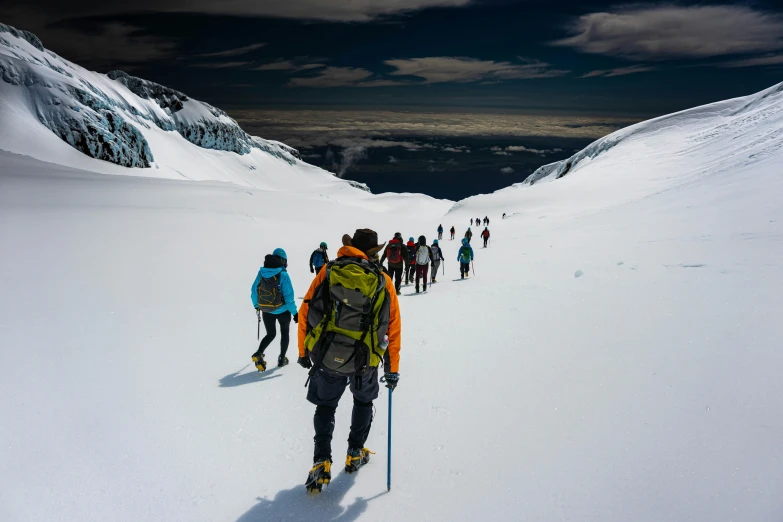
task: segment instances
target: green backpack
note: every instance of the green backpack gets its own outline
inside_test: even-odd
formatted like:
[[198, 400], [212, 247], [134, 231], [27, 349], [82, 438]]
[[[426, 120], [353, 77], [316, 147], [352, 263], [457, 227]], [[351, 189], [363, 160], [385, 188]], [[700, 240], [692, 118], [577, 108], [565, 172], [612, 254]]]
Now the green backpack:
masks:
[[466, 246], [462, 246], [460, 249], [460, 261], [463, 263], [470, 263], [471, 259], [470, 258], [470, 248]]
[[370, 368], [379, 366], [387, 347], [380, 344], [387, 332], [390, 316], [390, 297], [386, 289], [386, 280], [384, 274], [376, 265], [362, 258], [341, 257], [327, 265], [325, 279], [315, 290], [310, 300], [307, 321], [307, 333], [304, 344], [313, 362], [311, 377], [320, 368], [340, 375], [365, 375]]

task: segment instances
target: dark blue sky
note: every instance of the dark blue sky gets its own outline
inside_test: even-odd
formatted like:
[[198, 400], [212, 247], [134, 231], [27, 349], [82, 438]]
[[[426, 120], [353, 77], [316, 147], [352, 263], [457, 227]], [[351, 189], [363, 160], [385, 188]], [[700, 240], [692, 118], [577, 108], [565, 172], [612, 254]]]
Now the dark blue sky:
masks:
[[141, 0], [121, 6], [99, 1], [0, 0], [0, 20], [37, 33], [49, 48], [86, 67], [101, 70], [121, 68], [226, 108], [409, 108], [413, 110], [513, 110], [554, 114], [573, 113], [624, 116], [650, 116], [756, 91], [783, 80], [783, 5], [771, 2], [649, 3], [487, 0], [242, 0], [231, 2], [196, 0]]

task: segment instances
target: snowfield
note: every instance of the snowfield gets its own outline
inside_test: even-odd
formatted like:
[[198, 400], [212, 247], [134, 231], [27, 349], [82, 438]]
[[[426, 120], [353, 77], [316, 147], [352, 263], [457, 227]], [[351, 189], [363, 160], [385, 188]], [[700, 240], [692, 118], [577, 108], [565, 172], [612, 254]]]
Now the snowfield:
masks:
[[[0, 81], [0, 378], [0, 521], [467, 521], [490, 520], [637, 522], [694, 520], [779, 521], [783, 512], [780, 487], [783, 482], [783, 325], [783, 148], [783, 92], [777, 87], [755, 96], [708, 106], [626, 130], [613, 146], [580, 161], [562, 178], [451, 203], [417, 195], [370, 195], [297, 160], [254, 149], [245, 155], [196, 147], [175, 132], [143, 129], [160, 169], [127, 169], [83, 155], [32, 118], [24, 88]], [[339, 471], [320, 497], [307, 497], [303, 483], [311, 465], [314, 407], [304, 400], [307, 372], [294, 364], [296, 345], [288, 351], [292, 365], [258, 374], [249, 361], [258, 344], [249, 288], [264, 256], [278, 246], [287, 249], [295, 295], [302, 297], [311, 281], [307, 260], [321, 240], [335, 253], [342, 234], [370, 226], [384, 238], [425, 234], [431, 240], [439, 223], [463, 233], [471, 216], [491, 217], [491, 248], [474, 239], [476, 276], [458, 282], [457, 242], [444, 241], [445, 273], [426, 295], [403, 287], [401, 381], [394, 395], [394, 460], [391, 492], [386, 492], [387, 394], [383, 388], [367, 447], [377, 452], [370, 464], [351, 477]], [[341, 469], [350, 420], [350, 396], [338, 408], [334, 444], [335, 470]], [[259, 162], [257, 171], [240, 169], [250, 157]], [[279, 344], [271, 344], [266, 359], [275, 360]]]

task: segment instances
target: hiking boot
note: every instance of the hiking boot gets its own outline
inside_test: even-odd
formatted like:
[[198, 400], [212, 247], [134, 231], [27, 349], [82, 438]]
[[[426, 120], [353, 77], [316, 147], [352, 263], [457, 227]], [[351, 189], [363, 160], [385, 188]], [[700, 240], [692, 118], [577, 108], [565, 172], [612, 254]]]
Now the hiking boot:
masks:
[[398, 287], [398, 289], [396, 289], [396, 293], [399, 297], [401, 295], [401, 291]]
[[368, 463], [370, 459], [370, 455], [375, 453], [366, 448], [361, 449], [359, 448], [348, 449], [346, 460], [345, 473], [354, 473], [361, 467]]
[[415, 287], [415, 292], [418, 294], [420, 291], [418, 286]]
[[278, 367], [282, 367], [290, 363], [287, 357], [281, 355], [278, 359]]
[[306, 488], [309, 493], [321, 493], [323, 485], [329, 485], [331, 478], [331, 461], [328, 460], [315, 462], [307, 477], [306, 484]]
[[267, 364], [264, 358], [262, 353], [256, 352], [251, 358], [255, 365], [258, 371], [261, 372], [265, 371], [267, 367]]

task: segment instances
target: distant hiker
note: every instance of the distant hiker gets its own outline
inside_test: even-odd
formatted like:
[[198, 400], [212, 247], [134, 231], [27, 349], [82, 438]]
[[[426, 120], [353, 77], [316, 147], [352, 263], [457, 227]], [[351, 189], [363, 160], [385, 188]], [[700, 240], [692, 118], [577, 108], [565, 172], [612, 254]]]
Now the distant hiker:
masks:
[[410, 237], [408, 242], [406, 244], [407, 250], [406, 277], [406, 284], [410, 284], [413, 283], [415, 275], [415, 259], [416, 244], [413, 237]]
[[490, 233], [487, 227], [484, 227], [486, 228], [482, 231], [481, 236], [483, 239], [485, 249], [487, 246], [488, 241], [490, 237]]
[[432, 255], [432, 275], [431, 282], [435, 283], [441, 261], [445, 260], [441, 249], [438, 240], [434, 240], [434, 241], [430, 248]]
[[502, 218], [503, 219], [507, 218], [506, 217], [506, 213], [503, 213]]
[[438, 230], [438, 239], [441, 240], [442, 240], [443, 231], [444, 231], [442, 224], [438, 226], [437, 232]]
[[483, 221], [485, 226], [488, 226], [489, 224], [489, 219], [486, 215]]
[[454, 240], [455, 238], [455, 228], [453, 225], [450, 230], [451, 238], [451, 240]]
[[471, 218], [470, 223], [471, 226], [473, 226], [473, 218]]
[[403, 243], [401, 234], [399, 232], [395, 234], [393, 239], [389, 241], [381, 259], [381, 263], [388, 259], [388, 268], [387, 273], [392, 277], [397, 295], [400, 295], [400, 289], [402, 280], [402, 276], [407, 257], [408, 257], [407, 248]]
[[477, 227], [480, 226], [481, 222], [481, 220], [482, 219], [478, 218], [475, 220], [475, 224]]
[[471, 241], [473, 233], [472, 232], [470, 228], [468, 228], [465, 234], [464, 239], [467, 239], [468, 243]]
[[416, 270], [415, 289], [416, 293], [419, 293], [420, 285], [420, 280], [423, 280], [423, 291], [427, 292], [428, 275], [430, 267], [430, 264], [433, 258], [432, 250], [427, 244], [426, 238], [422, 234], [419, 238], [416, 248], [415, 258]]
[[326, 242], [321, 242], [318, 249], [313, 252], [310, 259], [309, 264], [311, 273], [315, 273], [319, 272], [322, 267], [328, 264], [329, 260], [327, 252], [328, 248]]
[[467, 239], [468, 238], [463, 238], [461, 247], [458, 252], [458, 261], [460, 264], [460, 270], [461, 280], [469, 276], [470, 264], [474, 258], [474, 252]]
[[305, 297], [301, 309], [302, 318], [298, 332], [299, 364], [309, 370], [307, 400], [316, 406], [313, 422], [315, 431], [313, 464], [305, 484], [308, 492], [319, 492], [331, 479], [332, 450], [331, 443], [335, 426], [335, 412], [341, 397], [348, 386], [353, 396], [353, 407], [345, 467], [345, 473], [352, 473], [369, 462], [371, 451], [364, 446], [369, 434], [374, 414], [373, 401], [379, 396], [378, 365], [384, 360], [384, 381], [387, 388], [394, 389], [399, 381], [399, 355], [401, 343], [401, 326], [399, 305], [392, 280], [368, 261], [384, 247], [378, 244], [377, 234], [370, 229], [356, 230], [353, 237], [345, 235], [337, 259], [315, 277]]
[[281, 347], [278, 363], [279, 367], [287, 365], [289, 360], [285, 357], [289, 343], [289, 329], [291, 320], [298, 321], [294, 290], [289, 276], [286, 270], [287, 264], [287, 255], [283, 249], [279, 248], [274, 250], [273, 254], [265, 256], [264, 265], [259, 271], [251, 289], [251, 300], [265, 327], [266, 335], [261, 341], [258, 349], [251, 357], [258, 371], [262, 372], [266, 370], [267, 364], [264, 358], [264, 352], [274, 339], [276, 335], [276, 323], [280, 322], [281, 336]]

